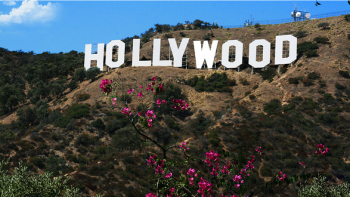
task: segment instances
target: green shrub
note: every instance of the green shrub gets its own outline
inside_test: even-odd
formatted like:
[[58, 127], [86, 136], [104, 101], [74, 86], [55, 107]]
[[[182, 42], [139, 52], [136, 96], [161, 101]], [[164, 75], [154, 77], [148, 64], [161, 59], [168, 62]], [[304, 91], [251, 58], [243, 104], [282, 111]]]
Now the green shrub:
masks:
[[184, 32], [180, 32], [180, 36], [183, 37], [187, 36], [186, 35]]
[[319, 74], [315, 72], [312, 72], [308, 74], [307, 77], [307, 78], [312, 80], [319, 79], [320, 78], [320, 74]]
[[77, 69], [74, 74], [74, 78], [76, 81], [80, 81], [80, 82], [84, 81], [86, 76], [86, 72], [84, 67], [81, 67]]
[[326, 81], [322, 80], [319, 80], [320, 89], [321, 88], [326, 87], [327, 86]]
[[263, 111], [269, 114], [273, 114], [280, 113], [282, 109], [281, 102], [277, 99], [272, 99], [270, 102], [265, 105], [263, 110], [265, 110]]
[[93, 126], [100, 129], [104, 130], [106, 127], [103, 121], [99, 118], [98, 119], [92, 122], [91, 121], [92, 126]]
[[254, 95], [249, 95], [249, 99], [251, 100], [253, 100], [257, 97]]
[[298, 196], [301, 197], [311, 197], [322, 196], [343, 197], [350, 196], [350, 184], [347, 182], [345, 182], [336, 186], [332, 186], [324, 181], [326, 181], [326, 176], [322, 176], [318, 175], [318, 179], [317, 177], [313, 177], [313, 182], [310, 184], [304, 185], [307, 181], [304, 182], [304, 184], [302, 182], [299, 189], [298, 187]]
[[337, 82], [336, 81], [335, 86], [336, 88], [340, 90], [345, 90], [346, 88], [346, 87], [342, 85]]
[[317, 120], [321, 123], [325, 125], [330, 126], [334, 124], [337, 124], [340, 120], [339, 116], [336, 115], [338, 114], [331, 112], [332, 113], [327, 112], [326, 113], [322, 113], [317, 115]]
[[289, 78], [288, 80], [289, 84], [299, 84], [299, 82], [298, 78]]
[[[63, 193], [65, 197], [77, 197], [79, 189], [78, 188], [68, 187], [67, 184], [69, 177], [63, 181], [63, 177], [58, 177], [53, 180], [52, 173], [46, 172], [44, 174], [36, 175], [32, 175], [26, 172], [27, 168], [20, 160], [18, 169], [14, 171], [12, 175], [7, 175], [8, 171], [1, 170], [0, 174], [1, 178], [0, 183], [2, 186], [1, 192], [9, 196], [39, 196], [43, 197], [62, 196]], [[9, 161], [1, 161], [0, 168], [3, 169], [5, 165], [8, 165]], [[100, 196], [99, 194], [95, 197]]]
[[42, 159], [37, 156], [33, 157], [31, 157], [30, 160], [31, 164], [32, 162], [33, 164], [41, 169], [43, 169], [45, 166], [44, 161], [43, 163]]
[[317, 50], [310, 50], [305, 53], [305, 54], [307, 58], [314, 57], [318, 57]]
[[164, 39], [173, 38], [173, 37], [172, 33], [167, 33], [163, 35]]
[[94, 80], [96, 76], [100, 74], [101, 70], [100, 72], [100, 68], [96, 67], [90, 67], [86, 72], [86, 77], [87, 79], [91, 79]]
[[15, 134], [12, 130], [8, 129], [7, 129], [3, 131], [0, 131], [0, 142], [3, 143], [10, 141], [14, 139], [15, 139], [16, 135]]
[[73, 90], [78, 87], [78, 85], [77, 81], [73, 80], [72, 80], [68, 83], [67, 87], [71, 89], [69, 90]]
[[328, 29], [329, 27], [329, 23], [325, 22], [321, 23], [317, 26], [323, 29]]
[[130, 126], [119, 129], [119, 130], [116, 131], [114, 135], [112, 137], [112, 141], [111, 146], [117, 150], [136, 150], [142, 147], [142, 143], [143, 141], [140, 136], [141, 135], [137, 134], [134, 128]]
[[258, 23], [257, 23], [253, 26], [257, 29], [260, 29], [261, 27], [262, 26]]
[[264, 80], [268, 80], [270, 82], [272, 81], [274, 76], [277, 74], [276, 69], [272, 67], [268, 67], [267, 70], [264, 70], [260, 72], [261, 75]]
[[306, 37], [307, 36], [306, 32], [307, 33], [306, 31], [299, 31], [294, 35], [298, 38]]
[[89, 106], [85, 104], [86, 105], [82, 104], [78, 104], [76, 103], [72, 105], [68, 110], [68, 115], [71, 117], [76, 119], [84, 117], [90, 117], [90, 115]]
[[345, 16], [344, 14], [344, 17], [346, 21], [350, 21], [350, 14], [346, 14]]
[[314, 37], [314, 41], [317, 43], [325, 44], [329, 44], [329, 39], [327, 37], [319, 36], [315, 38]]
[[66, 156], [67, 160], [77, 163], [81, 163], [86, 164], [87, 162], [87, 160], [84, 156], [80, 155], [78, 157], [74, 156], [76, 155], [70, 154]]
[[250, 84], [246, 78], [240, 78], [239, 81], [240, 81], [242, 85], [247, 86], [245, 85], [250, 85]]
[[211, 38], [210, 39], [210, 34], [206, 34], [208, 35], [204, 35], [202, 39], [205, 40], [210, 40]]
[[350, 77], [349, 73], [350, 72], [346, 71], [339, 70], [339, 74], [343, 77], [349, 79]]
[[306, 110], [313, 110], [319, 108], [319, 104], [316, 102], [312, 100], [314, 99], [310, 98], [305, 98], [304, 102], [302, 103], [302, 107]]
[[78, 136], [75, 142], [76, 147], [77, 146], [81, 145], [87, 147], [87, 146], [96, 144], [99, 139], [97, 138], [99, 137], [91, 137], [87, 134], [82, 134]]
[[218, 74], [219, 73], [214, 73], [205, 80], [203, 75], [199, 79], [198, 76], [195, 76], [186, 81], [185, 82], [186, 85], [190, 85], [191, 87], [195, 87], [195, 90], [199, 92], [207, 91], [208, 92], [218, 91], [219, 92], [232, 92], [231, 88], [226, 86], [232, 86], [236, 85], [236, 83], [235, 79], [228, 79], [226, 73]]
[[300, 53], [304, 53], [310, 50], [314, 50], [319, 48], [317, 44], [315, 43], [309, 42], [306, 42], [298, 44], [297, 48], [297, 52], [298, 54]]
[[56, 157], [52, 155], [47, 158], [45, 163], [46, 169], [48, 172], [52, 172], [53, 174], [53, 176], [58, 176], [60, 171], [64, 170], [66, 167], [66, 161], [62, 158], [60, 157], [56, 158]]
[[54, 122], [54, 125], [55, 127], [66, 128], [67, 125], [71, 122], [72, 118], [69, 116], [62, 116], [58, 117]]

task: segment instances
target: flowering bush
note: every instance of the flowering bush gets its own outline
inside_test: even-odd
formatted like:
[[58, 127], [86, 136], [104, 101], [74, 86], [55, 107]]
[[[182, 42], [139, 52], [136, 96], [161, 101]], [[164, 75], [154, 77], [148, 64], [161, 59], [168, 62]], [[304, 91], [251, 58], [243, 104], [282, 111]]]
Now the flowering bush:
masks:
[[[133, 114], [131, 108], [124, 107], [122, 111], [131, 121], [137, 133], [151, 141], [163, 151], [163, 159], [158, 158], [154, 153], [147, 161], [147, 165], [154, 170], [154, 175], [158, 181], [155, 188], [156, 194], [152, 192], [147, 194], [148, 197], [157, 196], [161, 194], [168, 196], [177, 196], [189, 194], [193, 196], [199, 194], [203, 197], [212, 196], [214, 189], [224, 192], [220, 196], [232, 195], [236, 197], [246, 195], [249, 188], [245, 181], [250, 175], [250, 170], [254, 169], [254, 162], [257, 155], [262, 155], [261, 147], [256, 147], [254, 154], [249, 157], [251, 158], [248, 162], [242, 155], [242, 150], [238, 158], [232, 157], [231, 160], [224, 161], [220, 160], [220, 154], [213, 151], [207, 152], [204, 163], [208, 164], [210, 174], [206, 180], [203, 174], [198, 170], [191, 168], [187, 171], [187, 175], [181, 175], [177, 180], [173, 175], [171, 168], [180, 164], [188, 165], [189, 159], [193, 159], [185, 153], [189, 149], [183, 141], [181, 145], [176, 145], [168, 147], [164, 147], [147, 135], [136, 128], [133, 119], [138, 115], [138, 123], [144, 128], [151, 128], [156, 119], [157, 115], [153, 110], [148, 109], [146, 113], [138, 112], [133, 117], [129, 117]], [[166, 152], [171, 148], [179, 147], [187, 158], [186, 161], [180, 163], [176, 162], [167, 162], [166, 157]], [[281, 185], [282, 181], [288, 183], [281, 191], [290, 183], [298, 181], [298, 175], [288, 177], [280, 171], [272, 181], [266, 184], [265, 191], [268, 185], [277, 184]], [[155, 97], [164, 90], [163, 84], [155, 84], [156, 77], [152, 77], [152, 83], [148, 84], [146, 91], [154, 92]], [[181, 99], [173, 99], [173, 109], [180, 110], [185, 110], [190, 106]], [[112, 91], [111, 82], [106, 79], [101, 82], [100, 88], [108, 95]], [[315, 153], [319, 155], [325, 155], [329, 150], [328, 148], [324, 149], [324, 145], [317, 144]], [[309, 178], [311, 174], [303, 174], [307, 168], [304, 163], [298, 162], [305, 170], [300, 174], [300, 178], [305, 179]], [[164, 100], [156, 99], [156, 103], [158, 107], [168, 102]], [[116, 105], [117, 96], [112, 96], [113, 105]], [[127, 94], [134, 94], [135, 89], [129, 89]], [[141, 90], [137, 95], [139, 98], [143, 98], [143, 94]], [[233, 154], [224, 152], [227, 157]], [[224, 164], [220, 168], [220, 162]], [[140, 89], [144, 88], [141, 84]], [[310, 163], [313, 161], [314, 157]]]

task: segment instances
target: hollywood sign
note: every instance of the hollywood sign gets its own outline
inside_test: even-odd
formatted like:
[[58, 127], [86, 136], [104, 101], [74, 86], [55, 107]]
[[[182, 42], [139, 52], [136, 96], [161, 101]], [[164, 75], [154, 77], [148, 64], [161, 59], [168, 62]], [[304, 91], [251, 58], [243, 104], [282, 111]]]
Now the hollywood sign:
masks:
[[[174, 61], [170, 60], [160, 60], [161, 39], [153, 39], [153, 59], [141, 61], [140, 58], [140, 39], [133, 39], [132, 66], [165, 66], [182, 67], [182, 58], [189, 41], [189, 38], [183, 38], [178, 48], [175, 38], [168, 38]], [[296, 60], [297, 54], [297, 38], [291, 35], [283, 35], [279, 36], [276, 36], [275, 51], [275, 65], [285, 64], [289, 64]], [[270, 64], [270, 57], [271, 43], [264, 39], [259, 39], [249, 43], [249, 64], [254, 68], [263, 68], [269, 64]], [[237, 68], [243, 63], [243, 43], [237, 40], [229, 40], [222, 45], [222, 57], [221, 64], [227, 68]], [[204, 41], [202, 48], [201, 41], [193, 41], [197, 69], [201, 69], [205, 59], [209, 69], [211, 69], [213, 64], [216, 53], [218, 42], [218, 40], [213, 40], [211, 48], [210, 49], [208, 41]], [[105, 62], [108, 67], [113, 68], [119, 68], [125, 61], [124, 57], [125, 55], [125, 43], [120, 40], [114, 40], [106, 45], [106, 57]], [[92, 59], [97, 61], [97, 67], [103, 70], [104, 56], [104, 44], [99, 43], [96, 54], [91, 54], [92, 44], [85, 44], [85, 53], [84, 66], [86, 70], [90, 68]], [[256, 59], [256, 50], [258, 45], [262, 45], [263, 49], [263, 60], [258, 62]], [[283, 41], [289, 41], [289, 56], [284, 58], [282, 57], [283, 49]], [[235, 62], [229, 62], [229, 47], [235, 46]], [[114, 46], [118, 46], [118, 60], [114, 62], [112, 59], [112, 51]]]

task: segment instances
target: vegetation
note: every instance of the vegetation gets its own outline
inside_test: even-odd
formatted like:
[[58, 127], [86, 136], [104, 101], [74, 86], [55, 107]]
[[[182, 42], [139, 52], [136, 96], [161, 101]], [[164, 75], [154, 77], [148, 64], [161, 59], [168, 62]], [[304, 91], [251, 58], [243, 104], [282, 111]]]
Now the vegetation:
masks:
[[[298, 196], [301, 197], [306, 197], [327, 196], [342, 197], [349, 196], [350, 194], [350, 186], [348, 182], [345, 182], [341, 184], [336, 186], [332, 186], [326, 182], [326, 176], [320, 176], [320, 175], [317, 177], [313, 177], [313, 181], [312, 181], [311, 185], [301, 185], [298, 192]], [[304, 182], [307, 183], [307, 182], [308, 181]]]
[[319, 36], [315, 38], [314, 37], [314, 41], [317, 43], [325, 44], [329, 44], [329, 39], [327, 37]]
[[349, 22], [350, 20], [350, 14], [345, 14], [347, 15], [344, 15], [345, 20]]
[[307, 32], [305, 31], [299, 31], [294, 35], [298, 38], [302, 38], [307, 36]]
[[329, 29], [329, 23], [325, 22], [321, 23], [317, 26], [319, 27], [323, 29], [323, 30], [328, 29]]
[[[307, 53], [305, 52], [311, 51], [316, 51], [314, 50], [319, 48], [316, 43], [308, 42], [304, 42], [299, 44], [298, 43], [297, 49], [297, 53], [300, 54]], [[312, 52], [308, 52], [310, 53]]]
[[232, 86], [236, 85], [236, 81], [233, 79], [228, 79], [226, 73], [218, 74], [219, 73], [215, 73], [206, 79], [202, 75], [201, 77], [195, 76], [185, 81], [185, 84], [195, 88], [196, 91], [201, 92], [205, 91], [210, 92], [218, 91], [219, 92], [232, 92], [232, 90], [230, 86]]
[[264, 80], [268, 80], [270, 83], [273, 79], [273, 78], [277, 73], [275, 68], [269, 67], [266, 69], [268, 70], [264, 70], [260, 72], [261, 75]]

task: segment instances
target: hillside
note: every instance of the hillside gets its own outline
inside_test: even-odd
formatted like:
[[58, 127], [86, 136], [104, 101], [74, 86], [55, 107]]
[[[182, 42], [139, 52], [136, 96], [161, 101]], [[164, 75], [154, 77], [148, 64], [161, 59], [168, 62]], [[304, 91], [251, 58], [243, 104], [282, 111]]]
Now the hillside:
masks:
[[[155, 75], [167, 91], [167, 86], [174, 85], [169, 94], [185, 93], [184, 99], [190, 106], [186, 113], [164, 112], [159, 114], [153, 128], [144, 131], [163, 145], [180, 145], [182, 141], [186, 141], [190, 148], [188, 154], [197, 156], [204, 160], [206, 151], [238, 153], [241, 147], [246, 151], [244, 155], [247, 159], [257, 146], [261, 146], [264, 153], [261, 157], [257, 157], [249, 181], [256, 180], [251, 190], [262, 196], [261, 186], [272, 179], [279, 170], [290, 176], [304, 171], [298, 162], [309, 163], [314, 153], [316, 145], [321, 143], [330, 148], [329, 154], [315, 159], [307, 171], [314, 177], [319, 173], [326, 175], [331, 184], [339, 184], [345, 181], [350, 182], [349, 128], [350, 112], [350, 78], [349, 74], [350, 44], [349, 38], [350, 24], [343, 16], [294, 23], [230, 29], [194, 30], [185, 30], [169, 32], [161, 34], [153, 33], [149, 40], [142, 43], [140, 57], [152, 58], [152, 46], [154, 38], [162, 38], [161, 59], [168, 59], [169, 45], [165, 38], [174, 37], [179, 42], [183, 37], [180, 32], [190, 39], [188, 54], [189, 69], [166, 67], [131, 67], [128, 61], [123, 67], [106, 72], [107, 68], [93, 80], [78, 80], [77, 70], [82, 67], [84, 54], [73, 51], [63, 54], [34, 54], [10, 51], [0, 48], [0, 70], [4, 73], [0, 78], [0, 103], [2, 116], [0, 120], [0, 160], [11, 156], [10, 172], [15, 168], [22, 159], [32, 174], [41, 174], [47, 171], [53, 172], [55, 177], [60, 175], [71, 176], [69, 183], [80, 187], [83, 197], [103, 193], [107, 196], [142, 196], [154, 190], [155, 180], [151, 178], [152, 171], [147, 169], [147, 158], [153, 153], [162, 156], [161, 150], [136, 134], [134, 129], [121, 112], [124, 107], [121, 103], [114, 107], [102, 94], [100, 84], [102, 79], [112, 79], [120, 83], [118, 93], [124, 93], [132, 87], [137, 91], [140, 85], [147, 86]], [[220, 66], [216, 69], [195, 69], [193, 41], [202, 40], [210, 32], [210, 40], [219, 40], [217, 55], [217, 60], [221, 60], [221, 45], [228, 40], [240, 40], [244, 45], [245, 62], [247, 59], [249, 43], [257, 39], [266, 39], [274, 45], [276, 34], [292, 34], [298, 37], [298, 59], [291, 65], [282, 65], [281, 73], [277, 73], [277, 65], [270, 64], [267, 70], [255, 69], [255, 73], [251, 75], [251, 68], [246, 61], [239, 72], [235, 69], [224, 69]], [[173, 177], [186, 173], [189, 167], [195, 167], [208, 174], [205, 162], [190, 161], [188, 166], [174, 168]], [[280, 196], [297, 196], [297, 184], [293, 183], [285, 189]], [[128, 105], [132, 109], [136, 109], [140, 104], [140, 100], [135, 93]], [[179, 150], [169, 152], [169, 159], [185, 159]], [[276, 195], [285, 185], [268, 188], [268, 196]], [[211, 82], [196, 81], [194, 76], [203, 77]], [[328, 28], [317, 27], [322, 23], [330, 23]], [[132, 53], [128, 52], [125, 59], [130, 62]], [[271, 58], [273, 64], [275, 51], [272, 47]], [[48, 100], [47, 106], [39, 101]], [[318, 47], [311, 49], [311, 45]]]

